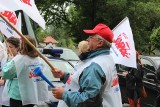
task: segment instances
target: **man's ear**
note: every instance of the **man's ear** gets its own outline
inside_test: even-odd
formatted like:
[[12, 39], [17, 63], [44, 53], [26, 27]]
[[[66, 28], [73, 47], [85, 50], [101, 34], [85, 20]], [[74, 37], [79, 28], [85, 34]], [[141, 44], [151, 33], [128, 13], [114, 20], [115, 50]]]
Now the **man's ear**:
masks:
[[98, 48], [102, 47], [104, 43], [104, 41], [103, 40], [99, 40], [99, 43], [97, 45]]

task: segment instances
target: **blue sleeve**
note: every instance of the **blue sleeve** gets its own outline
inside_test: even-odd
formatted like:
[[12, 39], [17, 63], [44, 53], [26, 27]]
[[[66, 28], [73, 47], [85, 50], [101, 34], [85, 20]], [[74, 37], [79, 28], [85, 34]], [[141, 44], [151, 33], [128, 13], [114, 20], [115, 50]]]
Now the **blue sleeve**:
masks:
[[70, 75], [69, 73], [65, 72], [64, 71], [64, 75], [62, 79], [61, 77], [61, 81], [65, 84], [67, 81]]
[[9, 60], [11, 61], [6, 62], [3, 68], [2, 69], [2, 75], [4, 79], [12, 79], [16, 77], [16, 71], [15, 73], [16, 69], [16, 68], [13, 60]]
[[92, 63], [89, 67], [85, 68], [82, 73], [83, 73], [80, 78], [79, 83], [81, 91], [75, 92], [68, 91], [64, 92], [63, 96], [62, 97], [62, 98], [66, 103], [69, 107], [73, 107], [78, 104], [84, 102], [89, 99], [95, 97], [99, 94], [104, 83], [106, 79], [106, 77], [102, 69], [98, 64], [94, 63]]

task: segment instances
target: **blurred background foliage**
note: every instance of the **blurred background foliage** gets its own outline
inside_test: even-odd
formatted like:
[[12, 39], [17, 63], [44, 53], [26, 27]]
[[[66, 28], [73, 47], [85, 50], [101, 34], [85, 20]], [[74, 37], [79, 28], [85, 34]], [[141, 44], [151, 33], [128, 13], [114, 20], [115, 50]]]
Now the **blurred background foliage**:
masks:
[[104, 23], [110, 27], [112, 29], [122, 20], [127, 16], [129, 19], [133, 34], [136, 48], [141, 54], [155, 54], [155, 50], [160, 50], [160, 42], [159, 44], [160, 38], [160, 1], [158, 0], [44, 0], [35, 0], [35, 2], [42, 15], [43, 15], [46, 22], [47, 28], [46, 30], [42, 30], [41, 28], [36, 29], [36, 34], [39, 41], [44, 37], [44, 36], [49, 35], [53, 37], [60, 42], [58, 45], [67, 47], [71, 48], [75, 46], [78, 42], [87, 38], [87, 36], [83, 33], [83, 29], [92, 29], [96, 24], [100, 23]]

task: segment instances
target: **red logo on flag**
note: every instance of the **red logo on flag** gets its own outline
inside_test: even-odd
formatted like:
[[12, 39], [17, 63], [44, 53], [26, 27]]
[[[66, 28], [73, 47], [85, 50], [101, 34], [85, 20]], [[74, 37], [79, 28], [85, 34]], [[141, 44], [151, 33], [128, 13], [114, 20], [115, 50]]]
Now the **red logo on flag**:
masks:
[[17, 22], [17, 18], [15, 14], [14, 13], [14, 12], [9, 11], [5, 11], [0, 13], [7, 18], [9, 22], [10, 22], [14, 25], [16, 25]]
[[30, 0], [19, 0], [22, 2], [30, 6], [32, 6], [30, 2]]
[[[114, 40], [115, 45], [122, 55], [124, 57], [129, 58], [130, 57], [130, 53], [128, 52], [130, 49], [130, 47], [128, 42], [128, 38], [126, 34], [125, 33], [121, 33], [123, 34], [120, 34], [116, 40]], [[125, 42], [124, 43], [124, 41], [125, 41]]]

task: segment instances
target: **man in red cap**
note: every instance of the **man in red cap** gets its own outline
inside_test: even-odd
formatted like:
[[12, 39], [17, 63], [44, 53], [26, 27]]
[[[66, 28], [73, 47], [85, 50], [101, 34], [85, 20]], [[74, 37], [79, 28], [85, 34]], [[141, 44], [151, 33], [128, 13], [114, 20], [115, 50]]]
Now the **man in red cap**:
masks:
[[112, 57], [110, 53], [111, 44], [113, 40], [113, 33], [111, 29], [107, 26], [104, 24], [97, 24], [93, 30], [84, 30], [85, 33], [89, 35], [88, 40], [87, 38], [88, 44], [88, 48], [89, 52], [85, 53], [83, 57], [81, 57], [81, 62], [79, 62], [76, 66], [75, 71], [73, 75], [70, 75], [70, 79], [67, 79], [69, 76], [64, 72], [60, 70], [56, 70], [53, 74], [56, 78], [57, 77], [61, 78], [61, 80], [67, 80], [66, 85], [64, 90], [62, 87], [54, 88], [52, 90], [53, 94], [56, 98], [61, 99], [63, 99], [59, 101], [58, 107], [122, 107], [121, 96], [115, 64]]

